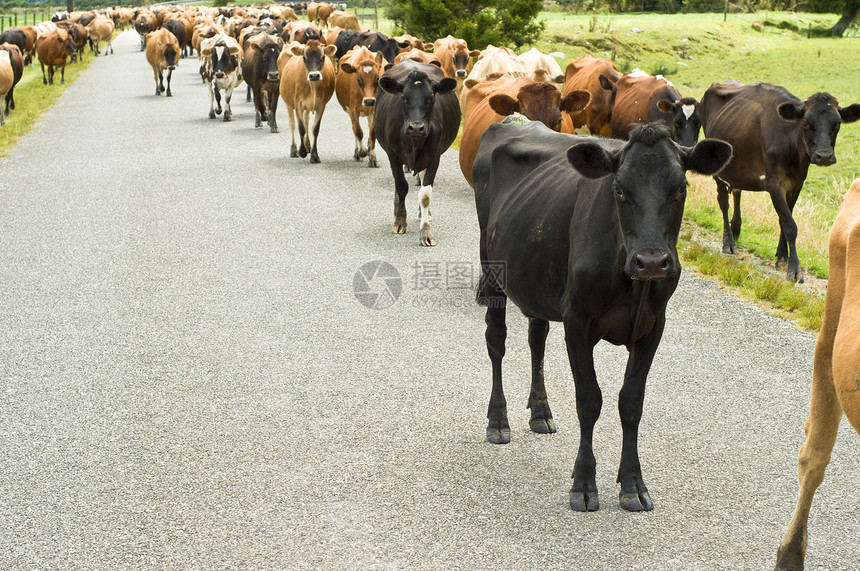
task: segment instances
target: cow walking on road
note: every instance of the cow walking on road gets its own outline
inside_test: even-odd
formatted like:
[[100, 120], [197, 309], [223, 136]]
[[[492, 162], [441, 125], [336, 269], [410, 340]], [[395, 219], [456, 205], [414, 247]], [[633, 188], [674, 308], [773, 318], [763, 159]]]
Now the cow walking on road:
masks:
[[418, 174], [422, 185], [419, 191], [420, 214], [421, 218], [420, 241], [421, 246], [436, 246], [436, 241], [430, 229], [430, 203], [433, 185], [441, 156], [450, 146], [457, 136], [461, 115], [457, 98], [453, 91], [457, 84], [456, 79], [445, 77], [440, 67], [407, 59], [387, 70], [380, 79], [372, 132], [387, 155], [395, 181], [394, 224], [392, 231], [396, 234], [405, 234], [407, 227], [405, 200], [409, 187], [404, 172], [404, 166]]
[[171, 82], [172, 74], [179, 62], [181, 46], [175, 36], [166, 28], [159, 29], [146, 35], [146, 57], [153, 70], [156, 85], [155, 96], [165, 92], [164, 72], [167, 71], [166, 84], [166, 97], [172, 97], [170, 82]]
[[667, 303], [679, 283], [681, 268], [676, 249], [686, 195], [686, 170], [715, 175], [732, 157], [729, 143], [706, 139], [691, 148], [676, 145], [664, 125], [645, 124], [634, 128], [627, 143], [613, 139], [585, 138], [553, 132], [537, 121], [525, 125], [497, 123], [490, 126], [482, 139], [474, 165], [475, 197], [479, 223], [482, 272], [477, 294], [479, 302], [487, 306], [485, 339], [492, 366], [492, 389], [488, 410], [487, 440], [492, 443], [507, 444], [511, 438], [502, 383], [502, 360], [505, 353], [507, 299], [511, 300], [529, 319], [528, 340], [532, 355], [532, 386], [528, 402], [531, 430], [538, 433], [556, 432], [544, 385], [543, 360], [550, 321], [563, 321], [568, 354], [574, 380], [581, 437], [569, 499], [572, 510], [591, 511], [599, 509], [595, 458], [592, 448], [593, 431], [603, 403], [594, 367], [593, 348], [601, 340], [628, 347], [629, 357], [618, 402], [623, 434], [622, 452], [617, 481], [621, 484], [620, 505], [627, 511], [652, 510], [652, 502], [642, 476], [638, 452], [638, 433], [647, 376], [664, 330]]
[[860, 434], [860, 391], [857, 386], [860, 375], [860, 289], [856, 285], [860, 277], [860, 179], [854, 181], [846, 195], [830, 234], [829, 247], [830, 274], [826, 298], [824, 317], [815, 348], [810, 415], [805, 425], [806, 439], [799, 453], [798, 464], [800, 490], [795, 511], [778, 550], [776, 570], [781, 571], [803, 570], [807, 541], [807, 522], [814, 493], [822, 482], [836, 439], [843, 412], [855, 430]]
[[200, 44], [198, 53], [202, 62], [201, 71], [204, 80], [208, 85], [210, 93], [210, 105], [209, 118], [213, 119], [222, 112], [221, 99], [221, 91], [224, 91], [224, 121], [230, 121], [232, 117], [231, 100], [233, 91], [242, 81], [240, 62], [242, 58], [241, 48], [236, 40], [222, 32], [213, 37], [204, 39]]

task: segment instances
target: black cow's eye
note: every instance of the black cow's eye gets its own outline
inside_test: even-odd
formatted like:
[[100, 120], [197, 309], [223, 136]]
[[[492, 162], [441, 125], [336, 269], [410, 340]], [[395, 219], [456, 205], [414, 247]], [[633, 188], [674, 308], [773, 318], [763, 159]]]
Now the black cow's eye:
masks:
[[425, 105], [429, 105], [432, 104], [433, 100], [433, 98], [432, 97], [428, 97], [425, 102], [427, 104]]
[[621, 200], [625, 199], [624, 198], [624, 193], [620, 186], [616, 184], [613, 189], [616, 199]]

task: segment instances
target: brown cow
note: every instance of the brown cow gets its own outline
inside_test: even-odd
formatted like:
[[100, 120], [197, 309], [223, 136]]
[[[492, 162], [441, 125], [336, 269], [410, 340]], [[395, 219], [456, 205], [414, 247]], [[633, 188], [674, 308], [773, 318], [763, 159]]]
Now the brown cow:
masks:
[[798, 461], [800, 489], [795, 512], [778, 549], [776, 570], [803, 570], [807, 541], [807, 522], [814, 493], [822, 482], [836, 438], [843, 412], [855, 430], [860, 434], [860, 391], [857, 386], [860, 375], [860, 296], [856, 283], [860, 276], [860, 179], [856, 179], [847, 193], [831, 231], [829, 242], [829, 256], [830, 270], [823, 322], [817, 340], [814, 359], [810, 413], [805, 425], [806, 440], [800, 450]]
[[[67, 31], [62, 29], [58, 29], [39, 38], [36, 44], [36, 50], [42, 71], [43, 75], [43, 84], [53, 84], [54, 68], [58, 66], [61, 70], [61, 83], [64, 83], [64, 72], [67, 61], [71, 55], [76, 53], [74, 41]], [[48, 66], [48, 76], [45, 75], [45, 66]]]
[[22, 54], [24, 57], [24, 65], [35, 65], [35, 46], [38, 35], [36, 28], [32, 26], [21, 26], [16, 29], [20, 29], [25, 35], [25, 45]]
[[306, 7], [306, 11], [307, 21], [311, 22], [315, 22], [318, 17], [318, 9], [320, 4], [317, 2], [309, 2]]
[[170, 31], [165, 28], [161, 28], [146, 35], [146, 57], [153, 70], [156, 86], [155, 95], [159, 95], [165, 91], [163, 72], [167, 70], [167, 78], [166, 97], [172, 96], [170, 85], [172, 74], [179, 62], [181, 48], [177, 39]]
[[478, 60], [474, 65], [464, 82], [459, 97], [459, 103], [464, 116], [468, 111], [468, 95], [472, 86], [493, 76], [495, 80], [505, 73], [515, 77], [527, 76], [525, 66], [510, 49], [503, 47], [499, 48], [490, 45], [487, 49], [483, 50]]
[[434, 47], [433, 52], [440, 62], [443, 71], [446, 77], [451, 77], [457, 79], [457, 87], [454, 92], [458, 95], [462, 89], [464, 81], [473, 65], [472, 59], [481, 55], [479, 50], [469, 50], [468, 46], [466, 41], [449, 35], [444, 38], [439, 39], [434, 42]]
[[590, 95], [587, 91], [579, 90], [569, 93], [562, 98], [561, 93], [552, 83], [538, 82], [526, 77], [513, 77], [509, 75], [504, 75], [494, 81], [479, 83], [470, 90], [468, 108], [464, 123], [459, 156], [461, 170], [469, 185], [474, 188], [474, 183], [472, 169], [481, 137], [491, 124], [500, 122], [510, 115], [521, 114], [531, 121], [538, 121], [557, 132], [561, 129], [562, 112], [571, 113], [581, 110], [589, 103]]
[[[429, 63], [441, 67], [441, 64], [438, 59], [434, 54], [426, 52], [417, 48], [412, 48], [409, 50], [401, 53], [396, 56], [394, 61], [394, 65], [398, 64], [404, 59], [408, 59], [422, 63]], [[391, 64], [387, 64], [386, 69], [391, 66]]]
[[701, 126], [698, 110], [699, 101], [690, 97], [682, 97], [673, 84], [661, 76], [652, 76], [636, 68], [631, 72], [623, 75], [615, 85], [611, 119], [612, 137], [626, 139], [628, 134], [636, 123], [662, 122], [669, 127], [673, 139], [681, 145], [691, 147], [696, 144]]
[[[340, 61], [339, 65], [341, 72], [336, 75], [335, 90], [338, 101], [350, 117], [356, 141], [355, 145], [354, 160], [359, 161], [367, 155], [369, 168], [378, 166], [375, 150], [375, 139], [373, 127], [374, 110], [378, 88], [378, 83], [384, 61], [382, 53], [373, 53], [365, 47], [357, 47], [346, 54]], [[362, 116], [367, 117], [369, 135], [367, 149], [363, 143], [363, 134], [360, 122]]]
[[22, 77], [24, 65], [23, 61], [23, 57], [20, 50], [17, 45], [6, 43], [0, 45], [0, 51], [4, 51], [8, 53], [9, 59], [13, 74], [13, 78], [11, 86], [5, 93], [5, 110], [0, 107], [0, 114], [4, 113], [8, 116], [11, 110], [15, 109], [14, 94], [14, 89]]
[[606, 137], [611, 137], [612, 88], [621, 76], [611, 61], [596, 58], [589, 54], [582, 58], [569, 63], [565, 72], [564, 93], [568, 93], [574, 90], [581, 89], [588, 91], [591, 95], [591, 100], [588, 107], [574, 116], [564, 118], [562, 132], [574, 135], [574, 129], [584, 126], [588, 127], [590, 134]]
[[108, 55], [108, 49], [113, 55], [111, 40], [115, 26], [113, 21], [101, 15], [91, 21], [86, 27], [88, 37], [91, 43], [92, 49], [96, 56], [99, 56], [100, 47], [99, 42], [106, 41], [108, 45], [105, 51], [104, 55]]
[[[317, 144], [321, 120], [327, 103], [333, 95], [335, 86], [335, 70], [330, 58], [335, 52], [335, 45], [324, 46], [317, 40], [309, 40], [304, 46], [293, 46], [291, 50], [294, 56], [286, 61], [280, 73], [280, 94], [287, 108], [292, 140], [290, 156], [303, 158], [310, 154], [310, 163], [319, 163]], [[315, 114], [313, 129], [313, 142], [311, 143], [308, 131], [311, 113]], [[296, 122], [298, 122], [300, 145], [297, 150], [295, 132]]]
[[432, 44], [428, 46], [427, 44], [418, 38], [409, 34], [405, 34], [393, 37], [396, 41], [409, 44], [409, 47], [401, 48], [401, 52], [406, 51], [413, 49], [423, 50], [432, 48]]
[[70, 57], [71, 62], [79, 61], [83, 61], [84, 49], [89, 39], [87, 31], [81, 24], [68, 20], [57, 22], [57, 26], [67, 30], [74, 40], [76, 50], [76, 54]]
[[160, 25], [155, 14], [149, 10], [143, 10], [137, 14], [133, 21], [134, 28], [140, 37], [140, 51], [145, 51], [146, 35], [156, 30]]
[[317, 9], [316, 18], [316, 22], [322, 27], [326, 27], [328, 24], [328, 20], [334, 10], [334, 6], [332, 4], [325, 2], [318, 4]]

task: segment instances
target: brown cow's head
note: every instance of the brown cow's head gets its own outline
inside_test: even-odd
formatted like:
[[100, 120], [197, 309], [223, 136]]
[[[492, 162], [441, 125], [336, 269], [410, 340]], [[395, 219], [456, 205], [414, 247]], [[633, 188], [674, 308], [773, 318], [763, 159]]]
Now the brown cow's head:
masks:
[[480, 50], [473, 50], [469, 51], [466, 41], [461, 39], [454, 39], [450, 41], [448, 48], [451, 55], [455, 71], [455, 77], [460, 78], [464, 78], [468, 75], [470, 60], [481, 55]]
[[366, 107], [371, 107], [375, 105], [380, 73], [382, 69], [383, 59], [383, 55], [380, 51], [374, 55], [368, 50], [363, 50], [357, 54], [350, 62], [342, 62], [340, 65], [341, 71], [348, 74], [355, 74], [356, 81], [362, 96], [362, 105]]
[[777, 109], [779, 116], [788, 121], [801, 121], [804, 138], [812, 163], [819, 166], [828, 166], [836, 163], [835, 148], [836, 138], [842, 122], [853, 122], [860, 119], [860, 104], [853, 104], [845, 108], [840, 107], [836, 98], [827, 93], [816, 93], [808, 98], [803, 104], [797, 105], [787, 102], [780, 104]]
[[307, 75], [308, 81], [313, 82], [319, 81], [323, 79], [323, 71], [327, 56], [333, 56], [337, 48], [334, 45], [324, 46], [317, 40], [307, 40], [307, 43], [303, 46], [294, 46], [290, 49], [295, 56], [302, 56]]
[[567, 94], [563, 99], [558, 89], [554, 85], [547, 83], [532, 83], [524, 86], [518, 91], [516, 99], [504, 94], [497, 94], [490, 97], [489, 105], [497, 113], [504, 116], [520, 113], [532, 121], [539, 121], [554, 131], [560, 131], [562, 120], [561, 112], [571, 113], [582, 110], [587, 106], [590, 99], [590, 93], [583, 90], [577, 90]]

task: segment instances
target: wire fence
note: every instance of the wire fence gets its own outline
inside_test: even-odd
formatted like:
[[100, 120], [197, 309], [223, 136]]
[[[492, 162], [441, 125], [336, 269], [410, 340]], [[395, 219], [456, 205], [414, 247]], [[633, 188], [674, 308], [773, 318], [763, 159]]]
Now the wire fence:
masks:
[[34, 25], [38, 23], [50, 20], [53, 12], [24, 12], [8, 15], [0, 15], [0, 32], [1, 32], [8, 28], [22, 26]]

